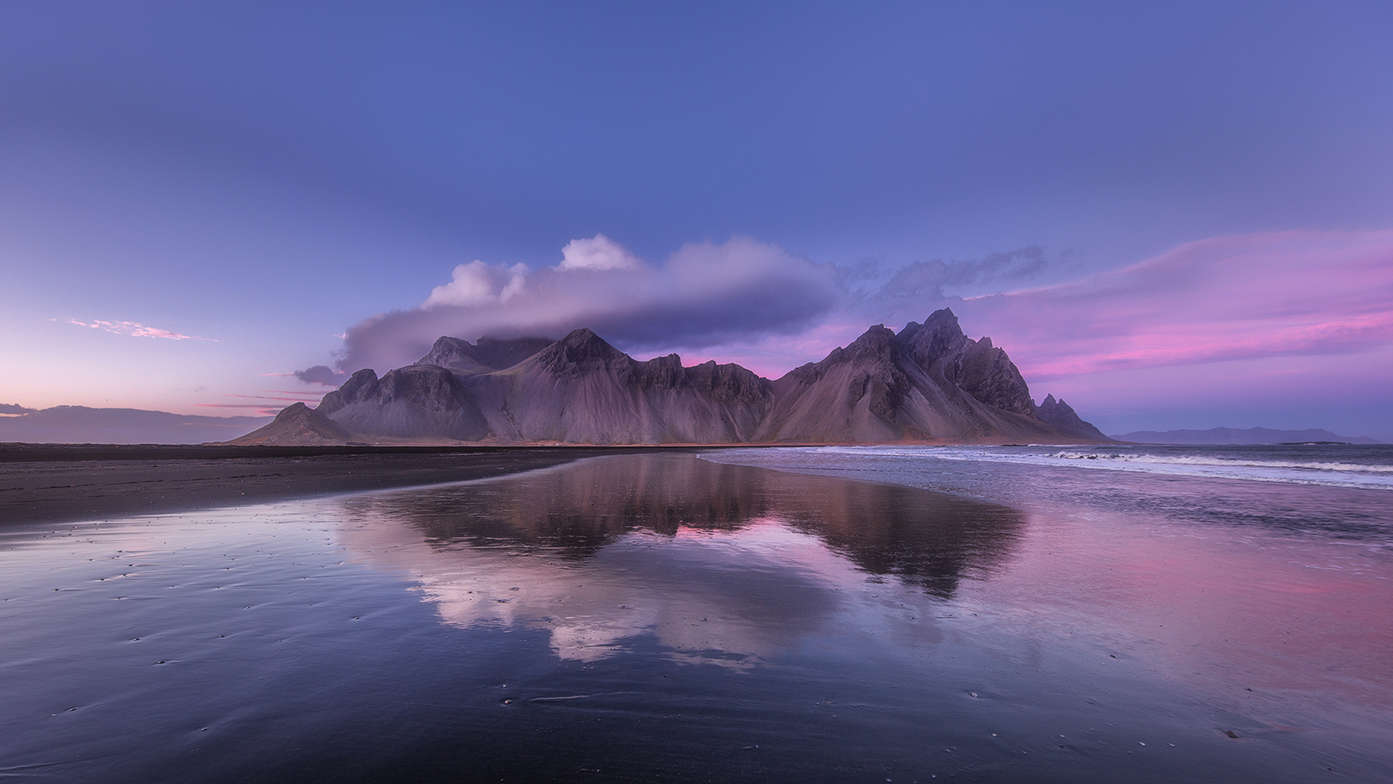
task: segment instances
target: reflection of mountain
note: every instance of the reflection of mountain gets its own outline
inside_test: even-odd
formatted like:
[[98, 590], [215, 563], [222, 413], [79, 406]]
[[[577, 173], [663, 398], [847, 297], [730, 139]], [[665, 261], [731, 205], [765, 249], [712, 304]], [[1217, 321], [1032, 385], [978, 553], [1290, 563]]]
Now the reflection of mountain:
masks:
[[842, 611], [840, 587], [866, 579], [864, 574], [891, 575], [938, 598], [951, 598], [964, 577], [987, 575], [1005, 559], [1024, 523], [1017, 511], [912, 489], [711, 463], [691, 456], [647, 454], [598, 459], [513, 478], [470, 485], [346, 498], [345, 543], [359, 558], [408, 570], [447, 621], [464, 626], [491, 622], [547, 628], [560, 655], [583, 660], [601, 657], [621, 640], [650, 630], [673, 651], [709, 658], [712, 652], [741, 656], [765, 656]]

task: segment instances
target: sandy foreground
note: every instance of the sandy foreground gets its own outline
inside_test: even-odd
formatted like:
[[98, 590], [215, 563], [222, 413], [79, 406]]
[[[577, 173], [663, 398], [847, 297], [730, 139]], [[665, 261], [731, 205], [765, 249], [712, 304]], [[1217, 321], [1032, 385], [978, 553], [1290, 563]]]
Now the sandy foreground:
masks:
[[690, 451], [684, 448], [586, 447], [274, 447], [56, 445], [0, 444], [0, 525], [89, 520], [225, 506], [292, 498], [487, 478], [558, 465], [586, 457], [653, 450]]

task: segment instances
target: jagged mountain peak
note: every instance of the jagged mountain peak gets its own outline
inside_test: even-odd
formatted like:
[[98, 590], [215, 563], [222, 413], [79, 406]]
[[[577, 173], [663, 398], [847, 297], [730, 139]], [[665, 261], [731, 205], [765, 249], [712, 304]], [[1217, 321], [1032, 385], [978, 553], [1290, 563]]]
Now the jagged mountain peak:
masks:
[[1036, 414], [1039, 418], [1065, 434], [1087, 439], [1106, 440], [1106, 436], [1092, 424], [1085, 421], [1062, 399], [1056, 399], [1052, 394], [1048, 394], [1037, 408]]
[[[736, 364], [703, 363], [685, 368], [675, 353], [638, 362], [589, 329], [577, 329], [513, 365], [508, 360], [544, 342], [539, 339], [469, 341], [443, 337], [422, 362], [388, 372], [380, 378], [370, 369], [360, 371], [323, 399], [317, 412], [350, 432], [400, 439], [444, 438], [463, 441], [599, 443], [717, 443], [764, 442], [877, 443], [900, 441], [1106, 440], [1062, 401], [1048, 395], [1038, 411], [1016, 366], [990, 339], [968, 340], [950, 309], [942, 309], [896, 333], [882, 324], [873, 325], [851, 343], [772, 382]], [[467, 373], [445, 365], [456, 356], [505, 368]]]
[[535, 354], [553, 343], [551, 339], [533, 337], [511, 338], [482, 337], [475, 343], [453, 336], [440, 336], [428, 353], [414, 364], [419, 365], [435, 365], [463, 375], [489, 372], [508, 368]]
[[882, 324], [877, 324], [870, 327], [861, 335], [844, 349], [846, 355], [852, 357], [884, 356], [894, 347], [896, 333]]
[[576, 361], [588, 359], [610, 359], [627, 356], [587, 327], [574, 330], [548, 348], [570, 359]]
[[911, 322], [896, 337], [905, 350], [920, 366], [927, 367], [935, 360], [953, 352], [961, 350], [968, 341], [960, 326], [958, 319], [951, 309], [943, 308], [930, 314], [923, 323]]
[[541, 368], [556, 376], [573, 376], [607, 368], [620, 368], [630, 372], [639, 363], [610, 344], [590, 329], [582, 328], [573, 331], [535, 354], [516, 367], [514, 371], [523, 371], [531, 367]]

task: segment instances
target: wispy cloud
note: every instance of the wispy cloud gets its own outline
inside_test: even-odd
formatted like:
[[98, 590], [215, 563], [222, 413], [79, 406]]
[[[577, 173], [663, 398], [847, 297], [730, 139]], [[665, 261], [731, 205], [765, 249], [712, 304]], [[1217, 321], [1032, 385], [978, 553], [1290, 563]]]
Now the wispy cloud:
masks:
[[325, 365], [317, 365], [306, 369], [294, 371], [291, 375], [304, 383], [331, 386], [337, 386], [344, 378], [346, 374], [335, 370]]
[[216, 339], [189, 335], [132, 321], [120, 321], [102, 320], [84, 321], [76, 319], [68, 319], [67, 323], [76, 326], [107, 332], [113, 334], [134, 337], [160, 339], [178, 341], [190, 340], [208, 342], [220, 342]]
[[244, 415], [253, 415], [270, 416], [276, 414], [280, 409], [276, 407], [263, 404], [242, 404], [220, 403], [199, 403], [194, 405], [199, 408], [228, 409], [237, 409], [246, 412]]
[[1393, 342], [1393, 232], [1281, 232], [1213, 238], [1183, 245], [1151, 259], [1068, 283], [976, 298], [961, 306], [966, 325], [1006, 344], [1030, 378], [1061, 378], [1115, 370], [1199, 364], [1266, 357], [1325, 355], [1363, 351]]

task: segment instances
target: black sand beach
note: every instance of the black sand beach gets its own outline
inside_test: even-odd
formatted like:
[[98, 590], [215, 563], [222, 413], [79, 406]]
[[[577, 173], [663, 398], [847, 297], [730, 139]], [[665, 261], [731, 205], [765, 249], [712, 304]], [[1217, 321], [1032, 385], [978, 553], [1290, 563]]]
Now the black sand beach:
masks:
[[115, 445], [0, 444], [0, 524], [97, 520], [128, 515], [161, 513], [321, 495], [479, 479], [552, 466], [587, 457], [654, 450], [688, 451], [681, 447], [419, 447], [339, 446], [315, 447]]

